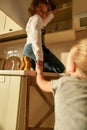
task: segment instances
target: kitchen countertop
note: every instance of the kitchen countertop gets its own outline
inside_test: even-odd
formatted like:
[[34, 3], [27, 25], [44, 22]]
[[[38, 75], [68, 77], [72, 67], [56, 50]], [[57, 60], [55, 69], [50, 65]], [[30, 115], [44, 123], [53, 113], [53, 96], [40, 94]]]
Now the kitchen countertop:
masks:
[[[27, 76], [26, 75], [32, 76], [36, 76], [36, 71], [31, 71], [17, 70], [0, 70], [0, 75], [11, 75], [20, 76], [18, 75], [23, 76], [21, 75], [25, 76], [23, 75]], [[50, 77], [51, 76], [56, 77], [60, 77], [60, 74], [56, 73], [44, 72], [43, 73], [44, 76], [49, 76]]]

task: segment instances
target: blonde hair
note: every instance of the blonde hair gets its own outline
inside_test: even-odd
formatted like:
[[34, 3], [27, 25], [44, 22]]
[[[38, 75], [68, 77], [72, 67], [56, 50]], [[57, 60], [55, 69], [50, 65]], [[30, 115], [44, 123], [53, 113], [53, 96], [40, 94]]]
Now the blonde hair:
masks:
[[[81, 71], [82, 75], [83, 73], [84, 75], [87, 79], [87, 39], [83, 39], [81, 40], [80, 40], [78, 44], [74, 46], [74, 54], [73, 52], [72, 59], [73, 61], [76, 65]], [[72, 53], [73, 49], [71, 49], [71, 53]]]

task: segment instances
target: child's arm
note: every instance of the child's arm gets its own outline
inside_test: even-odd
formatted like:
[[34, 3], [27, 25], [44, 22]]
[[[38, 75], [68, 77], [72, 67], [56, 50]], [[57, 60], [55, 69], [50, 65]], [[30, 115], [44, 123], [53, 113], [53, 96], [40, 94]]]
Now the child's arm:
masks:
[[39, 87], [44, 91], [49, 92], [53, 92], [51, 82], [44, 79], [42, 70], [42, 66], [38, 65], [38, 63], [36, 63], [36, 70], [37, 74], [36, 81]]
[[44, 27], [45, 26], [53, 19], [56, 14], [58, 14], [58, 9], [56, 9], [54, 10], [50, 12], [49, 12], [48, 16], [44, 19], [43, 18], [44, 23]]

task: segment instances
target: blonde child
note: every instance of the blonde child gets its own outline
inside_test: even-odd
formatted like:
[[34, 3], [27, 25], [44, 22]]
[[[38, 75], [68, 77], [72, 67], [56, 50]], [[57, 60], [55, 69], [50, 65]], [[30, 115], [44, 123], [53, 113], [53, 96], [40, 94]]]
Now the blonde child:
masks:
[[55, 112], [55, 123], [54, 130], [87, 130], [87, 39], [82, 39], [77, 45], [73, 46], [69, 54], [67, 62], [66, 70], [66, 74], [60, 78], [56, 80], [54, 80], [48, 81], [44, 79], [43, 74], [41, 70], [43, 68], [37, 64], [36, 66], [37, 76], [36, 78], [38, 86], [44, 91], [48, 92], [52, 92], [54, 96]]

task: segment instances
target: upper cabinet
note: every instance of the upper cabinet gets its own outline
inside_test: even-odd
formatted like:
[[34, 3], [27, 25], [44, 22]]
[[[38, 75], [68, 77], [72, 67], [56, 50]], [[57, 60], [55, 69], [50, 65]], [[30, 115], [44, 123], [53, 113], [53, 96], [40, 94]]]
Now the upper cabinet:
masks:
[[57, 1], [59, 0], [54, 0], [55, 4], [56, 2], [57, 7], [59, 10], [59, 12], [55, 17], [48, 25], [46, 28], [47, 28], [47, 31], [48, 33], [53, 32], [59, 32], [68, 30], [73, 29], [74, 31], [87, 30], [87, 0], [65, 0]]
[[73, 26], [76, 31], [85, 30], [87, 30], [87, 0], [73, 0], [72, 4], [72, 8], [73, 22]]
[[3, 34], [12, 32], [17, 31], [23, 29], [18, 25], [4, 13], [5, 12], [0, 11], [0, 34]]
[[57, 10], [58, 8], [59, 12], [56, 16], [55, 14], [55, 18], [48, 24], [46, 28], [48, 33], [53, 32], [57, 32], [67, 30], [72, 29], [72, 0], [65, 0], [57, 1], [59, 0], [54, 0], [54, 1], [57, 6]]
[[73, 15], [79, 15], [87, 12], [87, 0], [73, 0], [72, 5], [72, 9]]

